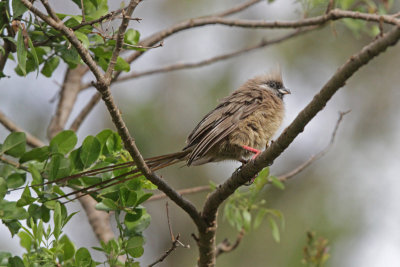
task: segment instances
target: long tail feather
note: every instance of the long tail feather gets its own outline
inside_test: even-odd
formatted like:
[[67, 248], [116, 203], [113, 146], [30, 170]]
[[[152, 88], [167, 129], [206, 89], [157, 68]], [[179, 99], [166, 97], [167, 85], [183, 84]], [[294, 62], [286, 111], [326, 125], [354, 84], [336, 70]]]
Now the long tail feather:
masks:
[[[92, 185], [72, 192], [62, 196], [53, 199], [51, 200], [56, 200], [67, 197], [74, 194], [83, 193], [78, 196], [63, 203], [67, 203], [81, 197], [115, 185], [123, 183], [127, 181], [138, 177], [142, 175], [137, 168], [131, 171], [101, 182]], [[152, 172], [166, 167], [172, 165], [185, 159], [187, 154], [190, 154], [186, 150], [181, 152], [173, 153], [165, 155], [145, 159], [146, 164], [148, 165]], [[105, 169], [110, 170], [116, 170], [105, 167], [82, 173], [71, 176], [59, 179], [61, 181], [67, 181], [74, 178], [77, 178], [88, 175], [87, 173], [93, 174], [94, 173], [98, 174], [106, 172]], [[118, 169], [127, 167], [128, 165], [132, 166], [136, 165], [132, 162], [129, 162], [129, 164], [121, 164], [110, 166], [108, 167], [118, 167]], [[92, 190], [89, 189], [104, 185], [105, 186]], [[124, 177], [126, 177], [121, 180], [117, 180]]]

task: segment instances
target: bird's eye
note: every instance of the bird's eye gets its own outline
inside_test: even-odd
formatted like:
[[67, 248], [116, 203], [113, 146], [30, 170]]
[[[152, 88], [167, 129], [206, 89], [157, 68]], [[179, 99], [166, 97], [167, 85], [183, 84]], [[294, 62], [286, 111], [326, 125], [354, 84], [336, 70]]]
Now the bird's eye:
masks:
[[282, 83], [277, 81], [269, 81], [265, 83], [271, 88], [275, 89], [279, 89], [283, 87]]

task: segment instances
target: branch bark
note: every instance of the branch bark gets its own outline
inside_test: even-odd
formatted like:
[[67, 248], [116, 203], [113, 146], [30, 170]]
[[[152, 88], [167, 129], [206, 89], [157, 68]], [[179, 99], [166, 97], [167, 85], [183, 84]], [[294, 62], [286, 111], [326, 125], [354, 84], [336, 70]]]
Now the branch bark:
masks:
[[52, 118], [48, 128], [48, 136], [50, 140], [59, 132], [65, 129], [65, 126], [75, 104], [79, 92], [81, 87], [81, 81], [83, 76], [86, 72], [87, 67], [83, 65], [79, 65], [74, 69], [67, 69], [62, 86], [61, 85], [60, 96], [55, 114]]
[[32, 147], [40, 147], [45, 145], [44, 142], [43, 142], [36, 137], [31, 134], [25, 130], [21, 128], [17, 125], [11, 120], [3, 113], [0, 110], [0, 123], [11, 132], [24, 132], [26, 136], [27, 144]]

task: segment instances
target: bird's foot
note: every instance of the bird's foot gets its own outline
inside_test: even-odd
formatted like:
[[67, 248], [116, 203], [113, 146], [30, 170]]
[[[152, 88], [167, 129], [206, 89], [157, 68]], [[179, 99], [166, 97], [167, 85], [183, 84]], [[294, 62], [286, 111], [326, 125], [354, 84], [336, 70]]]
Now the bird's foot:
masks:
[[253, 161], [261, 152], [260, 150], [247, 146], [243, 145], [242, 148], [244, 148], [244, 149], [249, 151], [255, 154], [253, 156], [252, 159]]

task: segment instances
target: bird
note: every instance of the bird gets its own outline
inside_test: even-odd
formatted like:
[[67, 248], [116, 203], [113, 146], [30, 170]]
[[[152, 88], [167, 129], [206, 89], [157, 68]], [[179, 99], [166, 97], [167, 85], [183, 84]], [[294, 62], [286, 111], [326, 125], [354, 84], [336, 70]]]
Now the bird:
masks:
[[[160, 169], [179, 162], [185, 161], [187, 166], [196, 166], [212, 162], [231, 160], [247, 163], [250, 158], [255, 159], [268, 144], [283, 122], [285, 110], [283, 99], [285, 95], [292, 93], [284, 86], [280, 69], [275, 69], [265, 74], [257, 76], [248, 80], [228, 96], [220, 100], [219, 104], [200, 121], [188, 136], [186, 144], [181, 151], [160, 156], [145, 159], [146, 164], [153, 171]], [[141, 175], [140, 171], [136, 168], [129, 172], [59, 197], [65, 197], [80, 192], [86, 194], [100, 190], [88, 190], [102, 185], [102, 189], [132, 179]], [[80, 173], [53, 181], [64, 181], [84, 176], [94, 175], [119, 168], [134, 167], [135, 162], [124, 163]]]

